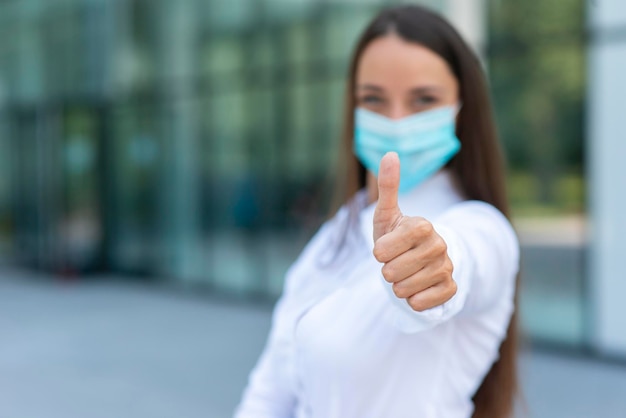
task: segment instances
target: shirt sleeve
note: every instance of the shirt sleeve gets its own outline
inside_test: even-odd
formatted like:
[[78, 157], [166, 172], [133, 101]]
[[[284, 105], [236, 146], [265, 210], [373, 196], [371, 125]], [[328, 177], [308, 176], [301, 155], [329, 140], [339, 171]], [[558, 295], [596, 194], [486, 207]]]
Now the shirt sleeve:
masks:
[[495, 208], [487, 203], [476, 201], [468, 201], [456, 205], [432, 221], [435, 230], [446, 242], [449, 256], [453, 265], [453, 278], [457, 285], [457, 293], [448, 301], [442, 305], [420, 312], [414, 311], [405, 300], [396, 297], [390, 285], [384, 283], [396, 309], [394, 322], [399, 329], [407, 334], [432, 328], [456, 315], [475, 314], [505, 305], [506, 310], [512, 311], [516, 277], [519, 267], [519, 244], [515, 233], [509, 221]]

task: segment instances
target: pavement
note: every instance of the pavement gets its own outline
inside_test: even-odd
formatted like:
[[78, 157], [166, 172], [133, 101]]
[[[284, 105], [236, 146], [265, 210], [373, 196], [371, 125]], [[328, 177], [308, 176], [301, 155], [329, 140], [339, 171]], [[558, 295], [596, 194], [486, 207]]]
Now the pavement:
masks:
[[[111, 277], [65, 282], [48, 276], [0, 268], [0, 418], [215, 418], [230, 417], [245, 384], [248, 373], [262, 349], [270, 324], [271, 304], [228, 300], [212, 294], [200, 294], [168, 285], [144, 283]], [[527, 406], [519, 411], [518, 417], [555, 418], [626, 418], [626, 363], [605, 361], [557, 351], [548, 351], [530, 348], [524, 351], [521, 358], [522, 384]]]

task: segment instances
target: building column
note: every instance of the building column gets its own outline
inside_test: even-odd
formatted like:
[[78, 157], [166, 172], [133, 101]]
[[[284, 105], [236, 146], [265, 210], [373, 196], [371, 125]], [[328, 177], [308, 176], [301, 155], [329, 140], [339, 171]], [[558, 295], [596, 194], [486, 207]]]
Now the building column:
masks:
[[626, 4], [623, 0], [602, 0], [588, 2], [590, 38], [588, 54], [587, 146], [588, 186], [590, 226], [589, 268], [587, 272], [590, 294], [590, 336], [593, 349], [604, 355], [625, 357], [626, 353], [626, 275], [624, 264], [626, 257], [626, 165], [624, 161], [626, 154], [624, 98], [626, 94]]
[[457, 30], [466, 41], [474, 50], [484, 63], [486, 57], [487, 29], [487, 8], [485, 0], [443, 0], [443, 12]]
[[160, 1], [160, 21], [162, 29], [161, 47], [159, 79], [161, 97], [166, 100], [161, 105], [163, 115], [165, 138], [165, 147], [167, 154], [164, 170], [162, 220], [164, 224], [168, 257], [162, 268], [162, 273], [174, 277], [183, 283], [191, 283], [200, 273], [204, 258], [199, 223], [201, 212], [199, 199], [200, 189], [198, 164], [200, 159], [198, 155], [200, 135], [197, 93], [195, 89], [195, 79], [198, 69], [197, 47], [199, 18], [193, 2], [185, 1]]

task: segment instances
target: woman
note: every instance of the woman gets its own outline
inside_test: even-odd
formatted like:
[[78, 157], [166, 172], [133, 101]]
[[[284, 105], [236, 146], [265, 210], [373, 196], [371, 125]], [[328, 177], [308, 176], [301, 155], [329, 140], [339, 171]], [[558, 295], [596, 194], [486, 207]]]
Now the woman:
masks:
[[319, 230], [287, 274], [284, 292], [276, 307], [268, 343], [251, 377], [236, 417], [312, 417], [335, 418], [470, 417], [503, 418], [511, 415], [516, 387], [515, 358], [515, 294], [519, 257], [518, 241], [508, 220], [503, 167], [485, 81], [478, 60], [451, 26], [435, 14], [415, 5], [384, 10], [372, 21], [359, 40], [350, 67], [344, 145], [348, 153], [347, 173], [343, 174], [345, 205]]

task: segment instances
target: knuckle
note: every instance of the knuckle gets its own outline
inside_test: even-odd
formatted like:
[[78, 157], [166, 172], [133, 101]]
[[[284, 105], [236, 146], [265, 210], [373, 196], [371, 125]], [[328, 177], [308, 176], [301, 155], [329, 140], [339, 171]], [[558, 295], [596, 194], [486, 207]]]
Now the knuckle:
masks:
[[393, 282], [393, 279], [395, 275], [394, 267], [389, 264], [385, 264], [381, 269], [382, 274], [385, 280], [389, 282]]
[[453, 267], [452, 263], [448, 257], [444, 257], [436, 262], [437, 269], [436, 272], [442, 276], [442, 281], [448, 280], [452, 278]]
[[415, 296], [408, 298], [407, 300], [409, 304], [413, 310], [418, 312], [422, 312], [428, 309], [428, 307], [424, 301], [420, 298]]
[[382, 245], [375, 244], [373, 251], [373, 254], [377, 261], [382, 262], [384, 261], [385, 251]]
[[421, 225], [417, 225], [417, 226], [411, 229], [411, 231], [410, 235], [413, 241], [418, 243], [423, 240], [424, 240], [425, 234], [425, 233]]
[[453, 280], [451, 280], [451, 283], [449, 287], [449, 297], [451, 298], [457, 293], [458, 289], [457, 283]]
[[412, 236], [416, 238], [421, 238], [428, 234], [426, 223], [420, 220], [416, 220], [411, 226], [413, 226], [411, 228]]
[[457, 287], [456, 283], [452, 280], [451, 280], [443, 286], [440, 290], [440, 298], [441, 302], [440, 303], [442, 304], [447, 302], [455, 296], [457, 292]]
[[436, 245], [436, 247], [439, 253], [446, 254], [447, 254], [448, 248], [447, 243], [440, 237], [438, 237]]
[[451, 278], [444, 269], [439, 269], [436, 273], [436, 277], [437, 279], [434, 285], [438, 285], [443, 287], [447, 287], [448, 283], [451, 279]]
[[401, 298], [399, 299], [406, 298], [408, 295], [406, 289], [405, 289], [401, 286], [400, 286], [396, 283], [394, 283], [392, 287], [394, 293], [396, 297]]
[[423, 235], [427, 235], [431, 234], [434, 230], [432, 223], [431, 223], [425, 219], [420, 219], [419, 226], [420, 230]]

